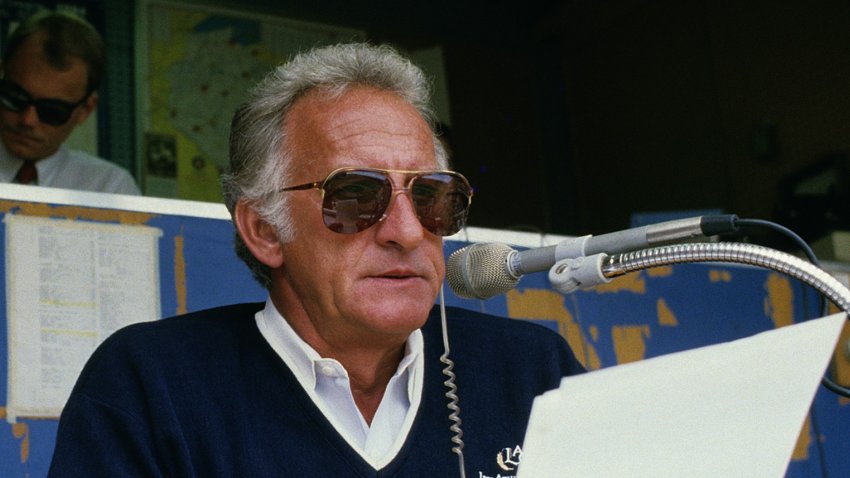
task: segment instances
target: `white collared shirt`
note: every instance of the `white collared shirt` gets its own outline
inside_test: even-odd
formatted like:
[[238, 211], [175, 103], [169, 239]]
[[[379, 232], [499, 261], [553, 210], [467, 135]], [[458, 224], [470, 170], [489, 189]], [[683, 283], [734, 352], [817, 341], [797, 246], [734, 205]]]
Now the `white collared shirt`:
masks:
[[354, 402], [347, 372], [339, 362], [330, 358], [322, 358], [313, 348], [300, 338], [268, 298], [265, 308], [256, 314], [255, 320], [262, 335], [293, 373], [308, 395], [340, 434], [374, 469], [381, 469], [392, 460], [401, 448], [409, 432], [420, 403], [423, 385], [424, 363], [423, 341], [421, 331], [415, 330], [407, 340], [403, 358], [387, 386], [383, 397], [370, 426], [365, 420]]
[[[37, 185], [42, 186], [78, 190], [135, 195], [139, 195], [140, 191], [133, 178], [127, 171], [118, 165], [103, 159], [78, 150], [72, 150], [62, 146], [52, 155], [35, 162], [38, 178]], [[8, 183], [13, 181], [23, 161], [11, 155], [0, 142], [0, 182]]]

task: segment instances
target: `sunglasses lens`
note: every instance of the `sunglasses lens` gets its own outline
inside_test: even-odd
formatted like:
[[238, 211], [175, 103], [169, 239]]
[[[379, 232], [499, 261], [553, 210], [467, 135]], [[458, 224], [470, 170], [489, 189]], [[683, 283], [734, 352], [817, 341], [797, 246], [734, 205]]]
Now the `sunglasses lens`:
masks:
[[324, 184], [323, 213], [324, 224], [334, 232], [343, 233], [354, 233], [362, 231], [377, 223], [382, 217], [388, 206], [392, 191], [392, 187], [387, 177], [379, 172], [360, 170], [339, 172], [326, 180]]
[[13, 112], [20, 112], [26, 107], [30, 99], [17, 93], [4, 85], [3, 87], [0, 87], [0, 107]]
[[74, 107], [72, 105], [50, 100], [36, 100], [35, 102], [38, 115], [40, 121], [53, 126], [59, 126], [67, 122]]
[[416, 177], [411, 187], [411, 195], [419, 220], [426, 229], [435, 235], [448, 236], [456, 233], [462, 229], [465, 225], [472, 193], [467, 183], [458, 175], [446, 173], [427, 173]]
[[0, 85], [0, 107], [9, 111], [19, 113], [23, 111], [30, 105], [35, 106], [39, 121], [52, 126], [60, 126], [66, 123], [69, 119], [72, 112], [82, 101], [76, 104], [54, 99], [43, 99], [33, 100], [27, 92], [15, 84], [10, 82], [2, 82]]

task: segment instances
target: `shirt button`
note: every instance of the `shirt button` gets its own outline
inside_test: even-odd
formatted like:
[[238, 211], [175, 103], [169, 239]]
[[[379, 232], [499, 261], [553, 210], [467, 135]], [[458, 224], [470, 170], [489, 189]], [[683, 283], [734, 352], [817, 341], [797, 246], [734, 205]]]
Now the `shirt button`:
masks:
[[321, 373], [326, 376], [332, 378], [336, 376], [336, 372], [335, 368], [329, 365], [325, 365], [321, 367]]

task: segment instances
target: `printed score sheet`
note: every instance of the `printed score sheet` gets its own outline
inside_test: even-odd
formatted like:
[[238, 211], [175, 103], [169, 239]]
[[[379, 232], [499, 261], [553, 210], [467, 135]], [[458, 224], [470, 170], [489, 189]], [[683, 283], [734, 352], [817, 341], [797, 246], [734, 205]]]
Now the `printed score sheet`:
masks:
[[148, 226], [109, 224], [8, 214], [4, 218], [6, 230], [6, 283], [8, 342], [7, 420], [13, 422], [19, 417], [57, 418], [83, 366], [96, 347], [112, 332], [128, 324], [160, 318], [159, 265], [158, 242], [162, 230]]

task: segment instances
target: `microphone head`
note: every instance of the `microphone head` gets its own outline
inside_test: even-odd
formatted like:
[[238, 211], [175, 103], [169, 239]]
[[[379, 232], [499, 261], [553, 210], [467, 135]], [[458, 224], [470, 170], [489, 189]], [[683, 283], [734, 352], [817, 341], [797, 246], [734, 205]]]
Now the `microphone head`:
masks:
[[469, 298], [486, 299], [505, 292], [516, 286], [519, 279], [510, 273], [507, 264], [510, 255], [516, 251], [505, 244], [493, 243], [478, 243], [462, 248], [451, 254], [447, 261], [447, 280], [451, 288], [458, 297]]

